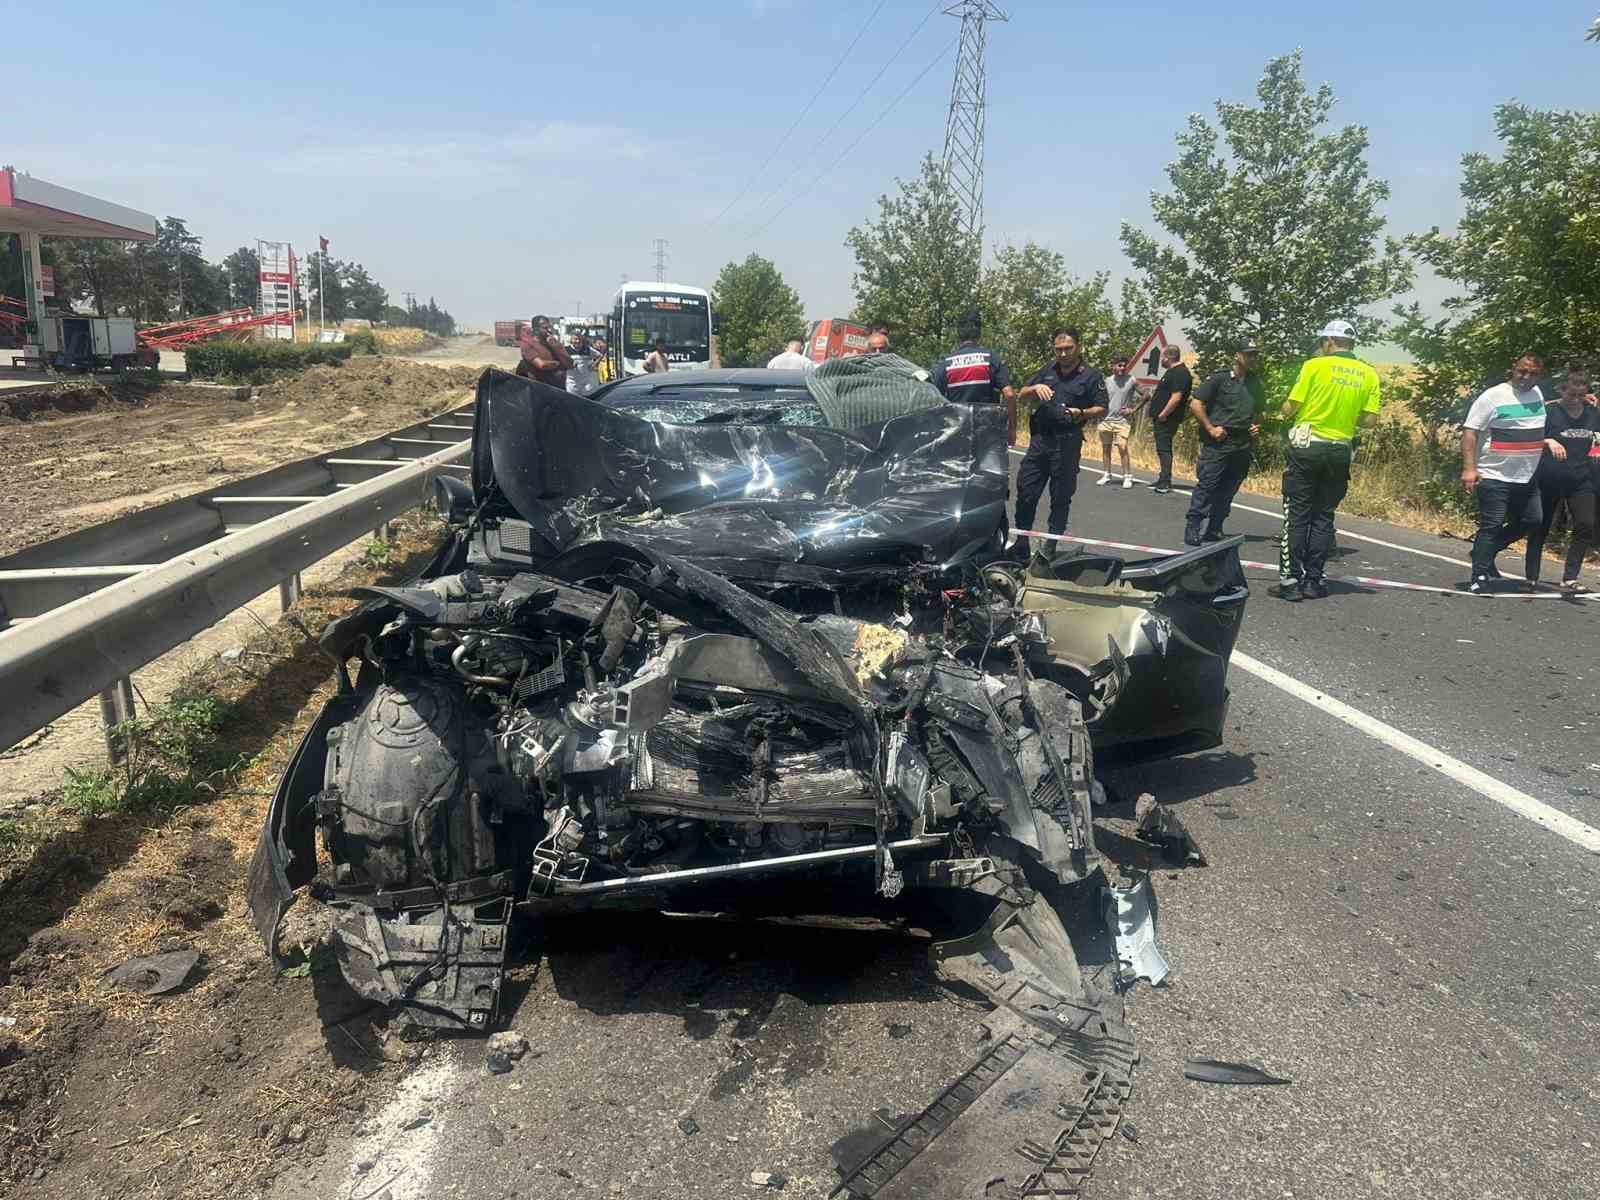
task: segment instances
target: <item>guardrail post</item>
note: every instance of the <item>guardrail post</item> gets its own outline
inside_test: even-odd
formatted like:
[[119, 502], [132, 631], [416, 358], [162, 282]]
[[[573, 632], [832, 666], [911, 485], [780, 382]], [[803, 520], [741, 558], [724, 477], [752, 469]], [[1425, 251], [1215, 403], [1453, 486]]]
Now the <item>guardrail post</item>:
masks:
[[280, 610], [286, 613], [301, 596], [302, 590], [301, 574], [297, 573], [279, 582]]
[[125, 676], [114, 681], [111, 686], [100, 694], [101, 713], [108, 757], [112, 763], [119, 763], [125, 756], [125, 749], [113, 735], [113, 728], [131, 719], [135, 716], [134, 699], [131, 677]]

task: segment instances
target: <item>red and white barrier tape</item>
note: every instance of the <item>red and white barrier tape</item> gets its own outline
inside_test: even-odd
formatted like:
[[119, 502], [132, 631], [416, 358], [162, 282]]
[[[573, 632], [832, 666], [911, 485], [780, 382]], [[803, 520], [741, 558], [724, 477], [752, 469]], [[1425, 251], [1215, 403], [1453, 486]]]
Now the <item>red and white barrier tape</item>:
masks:
[[[1453, 596], [1472, 595], [1455, 588], [1355, 575], [1328, 575], [1327, 581], [1379, 588], [1433, 593]], [[1181, 552], [1167, 548], [1066, 535], [1057, 535], [1034, 531], [1014, 530], [1015, 535], [1158, 555], [1173, 555]], [[1536, 599], [1567, 599], [1570, 595], [1540, 584], [1542, 590], [1535, 592], [1493, 592], [1481, 594], [1487, 598]], [[1240, 559], [1243, 568], [1279, 574], [1278, 564]], [[1600, 600], [1600, 594], [1588, 593], [1570, 597], [1582, 600]]]

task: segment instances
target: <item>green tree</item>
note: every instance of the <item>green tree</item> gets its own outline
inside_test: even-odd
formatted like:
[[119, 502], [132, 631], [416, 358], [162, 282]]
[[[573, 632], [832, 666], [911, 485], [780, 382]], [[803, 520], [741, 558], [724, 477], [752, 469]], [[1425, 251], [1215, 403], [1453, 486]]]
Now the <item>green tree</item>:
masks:
[[1196, 113], [1177, 137], [1179, 156], [1166, 168], [1172, 191], [1150, 197], [1155, 220], [1177, 244], [1165, 243], [1128, 223], [1122, 225], [1121, 244], [1159, 304], [1180, 314], [1205, 367], [1221, 365], [1239, 337], [1259, 340], [1268, 362], [1301, 356], [1317, 328], [1333, 317], [1353, 320], [1363, 340], [1373, 340], [1384, 324], [1361, 310], [1404, 292], [1412, 278], [1411, 264], [1398, 240], [1379, 238], [1385, 223], [1378, 210], [1389, 195], [1387, 183], [1369, 176], [1367, 129], [1353, 125], [1324, 133], [1336, 97], [1326, 84], [1308, 93], [1298, 52], [1269, 61], [1256, 90], [1259, 106], [1218, 101], [1216, 107], [1225, 153], [1219, 147], [1219, 131]]
[[1510, 102], [1495, 109], [1496, 129], [1503, 151], [1498, 159], [1479, 152], [1463, 156], [1461, 190], [1465, 211], [1453, 234], [1435, 229], [1407, 240], [1424, 263], [1461, 290], [1445, 303], [1446, 316], [1429, 319], [1416, 304], [1396, 310], [1400, 320], [1393, 335], [1419, 361], [1408, 398], [1414, 409], [1436, 428], [1460, 420], [1473, 393], [1503, 379], [1511, 359], [1529, 350], [1542, 354], [1555, 370], [1571, 359], [1592, 360], [1600, 344], [1600, 194], [1600, 114], [1537, 110]]
[[259, 303], [260, 285], [259, 281], [260, 265], [257, 249], [246, 246], [240, 246], [223, 260], [221, 267], [227, 280], [228, 297], [227, 308], [247, 307], [256, 308]]
[[877, 220], [851, 229], [845, 241], [857, 260], [853, 281], [856, 319], [890, 327], [896, 352], [914, 361], [929, 362], [955, 345], [959, 317], [978, 303], [979, 268], [963, 223], [961, 207], [942, 166], [929, 155], [924, 159], [918, 176], [910, 181], [898, 181], [898, 194], [880, 196]]
[[349, 316], [375, 321], [381, 320], [388, 303], [388, 292], [372, 279], [363, 265], [354, 262], [342, 264], [340, 279]]
[[1062, 255], [1030, 241], [1019, 247], [1007, 245], [996, 248], [992, 263], [983, 271], [978, 290], [980, 312], [984, 319], [984, 338], [1019, 375], [1036, 369], [1048, 359], [1051, 333], [1060, 326], [1079, 329], [1087, 362], [1103, 369], [1114, 352], [1132, 353], [1159, 318], [1152, 300], [1134, 280], [1123, 283], [1121, 305], [1108, 299], [1109, 275], [1103, 271], [1083, 280], [1069, 273]]
[[789, 339], [805, 337], [804, 310], [798, 295], [787, 283], [773, 262], [752, 252], [743, 262], [731, 261], [724, 266], [712, 287], [716, 314], [719, 355], [725, 367], [759, 367], [780, 351]]
[[152, 255], [160, 267], [145, 272], [157, 289], [148, 298], [150, 307], [160, 309], [150, 313], [150, 320], [177, 320], [193, 315], [207, 314], [221, 310], [226, 304], [226, 284], [220, 273], [204, 261], [200, 238], [189, 231], [184, 219], [168, 216], [162, 221], [151, 247]]

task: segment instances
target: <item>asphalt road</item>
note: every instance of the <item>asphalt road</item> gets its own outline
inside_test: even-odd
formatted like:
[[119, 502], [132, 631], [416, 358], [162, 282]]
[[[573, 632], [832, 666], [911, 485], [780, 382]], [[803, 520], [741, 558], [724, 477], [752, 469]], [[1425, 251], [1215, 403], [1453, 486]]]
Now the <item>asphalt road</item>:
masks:
[[[1600, 1165], [1600, 857], [1253, 675], [1235, 669], [1226, 742], [1219, 750], [1106, 777], [1125, 798], [1147, 789], [1178, 809], [1211, 865], [1157, 874], [1160, 942], [1174, 970], [1166, 986], [1131, 993], [1128, 1009], [1143, 1055], [1126, 1115], [1136, 1139], [1115, 1138], [1103, 1151], [1085, 1194], [1095, 1200], [1129, 1197], [1594, 1196]], [[334, 1147], [312, 1174], [281, 1177], [274, 1196], [721, 1197], [752, 1192], [751, 1170], [787, 1175], [786, 1196], [824, 1196], [833, 1184], [827, 1146], [874, 1108], [916, 1109], [972, 1059], [981, 1008], [937, 983], [917, 941], [890, 937], [612, 917], [563, 926], [525, 972], [513, 1019], [539, 1052], [502, 1077], [484, 1073], [481, 1047], [461, 1042], [438, 1048], [353, 1144]], [[1340, 587], [1328, 599], [1288, 605], [1267, 595], [1268, 574], [1254, 572], [1241, 650], [1584, 822], [1600, 827], [1599, 607], [1559, 600], [1499, 599]], [[1452, 587], [1466, 568], [1418, 553], [1464, 559], [1463, 544], [1351, 519], [1337, 572]], [[1187, 497], [1093, 487], [1086, 471], [1069, 531], [1083, 537], [1177, 547]], [[1180, 1072], [1190, 1056], [1251, 1062], [1294, 1081], [1283, 1088], [1229, 1088], [1186, 1081]], [[1228, 528], [1251, 538], [1246, 557], [1275, 561], [1277, 517], [1237, 510]], [[1112, 820], [1101, 833], [1113, 860], [1123, 846]], [[1243, 503], [1276, 514], [1275, 501], [1242, 497]]]

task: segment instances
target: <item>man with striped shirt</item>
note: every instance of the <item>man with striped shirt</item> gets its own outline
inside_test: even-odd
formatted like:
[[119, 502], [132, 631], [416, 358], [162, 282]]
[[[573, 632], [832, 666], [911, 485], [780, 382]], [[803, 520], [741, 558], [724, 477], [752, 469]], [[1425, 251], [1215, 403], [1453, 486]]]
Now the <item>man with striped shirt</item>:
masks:
[[1509, 381], [1488, 389], [1475, 400], [1465, 420], [1461, 444], [1463, 485], [1476, 494], [1480, 516], [1472, 551], [1472, 576], [1467, 590], [1483, 594], [1500, 575], [1494, 563], [1497, 554], [1542, 524], [1541, 494], [1534, 478], [1544, 450], [1546, 411], [1544, 397], [1536, 382], [1543, 370], [1543, 361], [1531, 353], [1520, 356], [1512, 365]]

